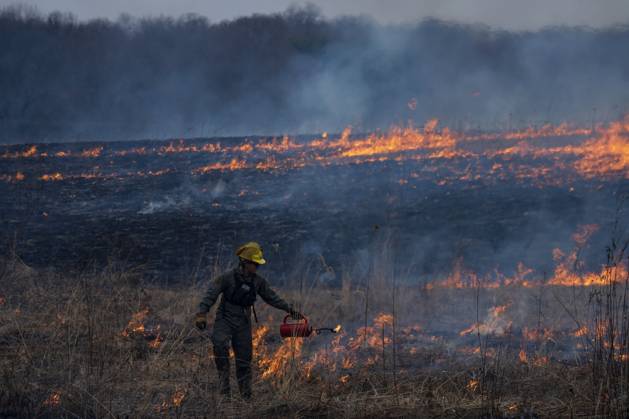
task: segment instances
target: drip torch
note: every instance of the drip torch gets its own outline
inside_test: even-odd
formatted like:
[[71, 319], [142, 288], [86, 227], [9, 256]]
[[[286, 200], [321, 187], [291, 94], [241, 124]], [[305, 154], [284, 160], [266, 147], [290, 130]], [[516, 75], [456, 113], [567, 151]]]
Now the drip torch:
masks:
[[308, 337], [313, 334], [319, 334], [323, 332], [338, 333], [341, 329], [340, 324], [333, 328], [326, 327], [320, 328], [313, 328], [308, 322], [307, 318], [304, 318], [299, 321], [291, 322], [287, 322], [291, 315], [286, 315], [280, 327], [280, 334], [282, 338], [297, 337]]

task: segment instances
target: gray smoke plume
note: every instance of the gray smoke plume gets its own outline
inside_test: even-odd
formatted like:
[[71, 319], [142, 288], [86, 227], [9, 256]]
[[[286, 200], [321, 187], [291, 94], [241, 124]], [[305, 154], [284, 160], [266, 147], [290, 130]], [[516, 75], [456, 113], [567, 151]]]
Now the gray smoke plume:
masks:
[[365, 131], [410, 121], [420, 124], [433, 116], [456, 128], [496, 128], [548, 121], [568, 120], [585, 123], [613, 118], [627, 111], [629, 100], [629, 60], [625, 51], [629, 41], [629, 26], [600, 29], [559, 27], [530, 32], [496, 31], [488, 27], [426, 20], [413, 24], [383, 25], [362, 17], [325, 18], [313, 8], [292, 8], [281, 14], [255, 15], [215, 24], [197, 15], [140, 19], [124, 16], [116, 21], [98, 20], [83, 22], [68, 14], [54, 13], [44, 17], [28, 9], [12, 7], [0, 11], [0, 142], [13, 142], [216, 136], [337, 131], [348, 125]]

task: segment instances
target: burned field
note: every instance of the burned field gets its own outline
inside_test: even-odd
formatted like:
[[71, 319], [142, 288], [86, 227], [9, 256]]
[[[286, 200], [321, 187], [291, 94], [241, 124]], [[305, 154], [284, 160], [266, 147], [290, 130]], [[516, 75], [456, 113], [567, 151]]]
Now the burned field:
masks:
[[[615, 136], [613, 127], [600, 127], [593, 140], [590, 131], [559, 126], [502, 133], [467, 135], [437, 129], [435, 120], [425, 128], [396, 130], [363, 136], [344, 132], [340, 138], [237, 138], [159, 142], [6, 146], [0, 153], [2, 159], [0, 208], [2, 241], [13, 242], [26, 264], [39, 267], [82, 268], [95, 262], [101, 266], [114, 258], [139, 266], [159, 279], [179, 279], [210, 264], [217, 257], [229, 257], [235, 244], [254, 236], [276, 257], [269, 267], [273, 274], [280, 274], [305, 255], [320, 254], [336, 269], [353, 262], [357, 248], [364, 248], [384, 231], [395, 236], [392, 244], [399, 258], [413, 260], [412, 275], [424, 279], [449, 273], [457, 258], [464, 258], [465, 264], [481, 274], [498, 268], [511, 272], [519, 261], [541, 271], [553, 268], [552, 249], [571, 246], [570, 237], [579, 225], [598, 224], [604, 227], [614, 218], [619, 194], [625, 186], [623, 152], [606, 151], [607, 142], [624, 140]], [[589, 260], [596, 268], [600, 263], [598, 254]]]
[[[385, 132], [298, 137], [201, 139], [161, 142], [11, 145], [0, 148], [0, 232], [4, 244], [0, 314], [4, 323], [0, 333], [6, 383], [0, 406], [12, 414], [103, 416], [130, 415], [202, 415], [214, 410], [229, 416], [479, 416], [625, 415], [629, 385], [626, 257], [624, 253], [625, 195], [627, 188], [629, 123], [625, 120], [589, 128], [559, 125], [493, 133], [454, 132], [431, 121], [421, 128], [398, 128]], [[280, 314], [258, 303], [260, 322], [255, 330], [256, 402], [228, 404], [217, 395], [207, 336], [192, 328], [191, 320], [207, 278], [228, 266], [235, 245], [251, 239], [260, 240], [270, 263], [264, 274], [319, 327], [341, 325], [340, 333], [281, 340], [279, 334]]]

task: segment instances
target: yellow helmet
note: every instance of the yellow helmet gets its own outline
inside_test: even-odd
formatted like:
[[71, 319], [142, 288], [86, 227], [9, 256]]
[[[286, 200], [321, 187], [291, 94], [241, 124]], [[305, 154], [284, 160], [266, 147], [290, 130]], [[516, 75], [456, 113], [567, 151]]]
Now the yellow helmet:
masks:
[[236, 255], [243, 259], [253, 262], [260, 265], [265, 264], [266, 262], [263, 257], [262, 249], [260, 245], [256, 242], [248, 242], [238, 248]]

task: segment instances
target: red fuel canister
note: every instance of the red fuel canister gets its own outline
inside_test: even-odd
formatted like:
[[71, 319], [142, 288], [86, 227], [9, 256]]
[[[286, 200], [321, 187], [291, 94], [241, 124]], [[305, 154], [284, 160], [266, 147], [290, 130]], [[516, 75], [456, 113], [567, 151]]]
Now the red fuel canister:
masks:
[[302, 321], [292, 322], [291, 323], [287, 322], [290, 316], [291, 315], [286, 315], [284, 320], [280, 327], [280, 334], [282, 338], [297, 337], [307, 337], [311, 335], [314, 329], [308, 324], [307, 318], [302, 319]]

